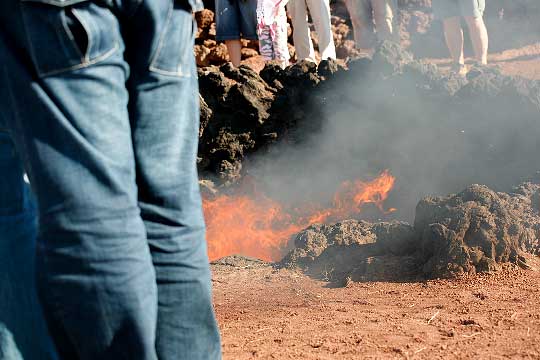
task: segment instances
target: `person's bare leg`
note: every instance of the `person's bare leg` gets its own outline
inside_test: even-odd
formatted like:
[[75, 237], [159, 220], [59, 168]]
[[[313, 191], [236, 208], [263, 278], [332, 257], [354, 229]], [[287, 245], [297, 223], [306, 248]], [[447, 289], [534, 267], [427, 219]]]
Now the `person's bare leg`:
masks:
[[236, 39], [232, 40], [226, 40], [225, 43], [227, 47], [229, 58], [233, 66], [237, 67], [240, 65], [241, 59], [241, 53], [242, 45], [240, 39]]
[[345, 0], [345, 3], [350, 16], [351, 22], [353, 26], [355, 45], [356, 49], [367, 49], [373, 47], [373, 27], [371, 17], [371, 9], [364, 0]]
[[489, 42], [488, 37], [487, 29], [484, 22], [482, 17], [465, 17], [468, 26], [476, 60], [480, 64], [485, 65], [487, 64], [488, 42]]
[[460, 17], [451, 17], [453, 18], [448, 18], [443, 21], [445, 39], [446, 43], [454, 64], [464, 64], [463, 43], [464, 43], [463, 32], [460, 21]]

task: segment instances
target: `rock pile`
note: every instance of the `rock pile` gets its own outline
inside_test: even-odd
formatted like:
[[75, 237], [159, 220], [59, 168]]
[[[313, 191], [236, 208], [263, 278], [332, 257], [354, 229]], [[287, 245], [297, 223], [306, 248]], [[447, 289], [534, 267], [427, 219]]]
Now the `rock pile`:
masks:
[[[245, 66], [234, 68], [227, 64], [200, 68], [201, 115], [199, 167], [203, 177], [218, 178], [216, 192], [223, 186], [235, 183], [244, 173], [243, 164], [246, 157], [256, 152], [260, 154], [277, 142], [300, 142], [321, 127], [328, 115], [349, 107], [361, 122], [374, 115], [388, 128], [408, 122], [440, 127], [449, 126], [450, 132], [443, 132], [447, 137], [463, 128], [467, 137], [456, 137], [450, 141], [457, 148], [473, 143], [474, 162], [467, 163], [462, 158], [456, 168], [445, 172], [460, 171], [460, 167], [478, 169], [486, 163], [494, 163], [493, 168], [504, 169], [495, 176], [511, 181], [515, 169], [532, 168], [521, 155], [538, 149], [538, 136], [522, 137], [518, 130], [528, 129], [533, 133], [537, 131], [540, 111], [540, 82], [505, 76], [493, 68], [472, 69], [466, 79], [443, 73], [434, 66], [417, 60], [395, 43], [387, 42], [381, 45], [372, 58], [362, 58], [349, 62], [347, 69], [332, 61], [324, 61], [317, 65], [307, 62], [300, 62], [284, 70], [270, 62], [259, 74]], [[295, 241], [295, 247], [283, 260], [282, 264], [299, 267], [330, 280], [397, 280], [407, 276], [445, 277], [463, 273], [491, 271], [508, 262], [524, 267], [537, 267], [534, 256], [540, 252], [539, 185], [525, 184], [508, 194], [494, 191], [475, 184], [459, 194], [443, 198], [425, 198], [417, 207], [414, 225], [400, 222], [373, 223], [351, 220], [332, 225], [314, 225], [299, 234]], [[489, 129], [510, 122], [516, 126], [503, 129], [516, 129], [520, 141], [491, 145]], [[363, 149], [365, 154], [392, 157], [393, 153], [385, 154], [385, 147]], [[409, 184], [419, 179], [415, 170], [400, 175], [402, 181]], [[412, 162], [423, 157], [427, 149], [421, 148], [419, 154], [407, 154]], [[441, 144], [437, 139], [427, 140], [434, 151]], [[380, 167], [375, 158], [370, 161]], [[483, 172], [478, 172], [479, 182]]]
[[316, 276], [338, 281], [348, 278], [353, 280], [401, 280], [420, 276], [435, 277], [451, 277], [462, 274], [495, 271], [503, 264], [510, 263], [529, 269], [538, 269], [540, 249], [540, 185], [527, 183], [516, 188], [514, 193], [497, 193], [485, 186], [473, 185], [458, 194], [445, 197], [423, 199], [418, 205], [413, 226], [403, 222], [379, 223], [368, 223], [364, 221], [348, 220], [332, 225], [313, 225], [298, 234], [294, 241], [295, 248], [284, 257], [280, 264], [289, 267], [299, 267]]
[[[325, 119], [323, 108], [327, 114], [352, 106], [355, 113], [368, 115], [379, 94], [392, 94], [392, 100], [377, 108], [377, 117], [393, 120], [398, 112], [401, 119], [445, 115], [450, 126], [465, 126], [470, 123], [469, 118], [496, 124], [514, 118], [516, 108], [521, 112], [518, 121], [524, 126], [535, 126], [540, 108], [540, 82], [504, 76], [496, 69], [480, 69], [471, 71], [467, 79], [442, 73], [433, 65], [414, 60], [411, 54], [392, 42], [384, 42], [371, 58], [361, 58], [350, 62], [347, 69], [333, 61], [322, 61], [318, 66], [309, 62], [300, 62], [283, 70], [271, 62], [258, 74], [246, 65], [235, 69], [229, 64], [198, 68], [201, 99], [201, 126], [200, 130], [199, 169], [204, 176], [216, 175], [225, 182], [231, 182], [240, 177], [243, 159], [251, 153], [258, 152], [279, 141], [296, 142], [306, 138], [306, 133], [316, 131]], [[487, 108], [493, 116], [486, 119], [485, 112]], [[494, 149], [502, 154], [506, 149]], [[498, 153], [490, 153], [490, 159]], [[407, 107], [409, 103], [419, 105]]]

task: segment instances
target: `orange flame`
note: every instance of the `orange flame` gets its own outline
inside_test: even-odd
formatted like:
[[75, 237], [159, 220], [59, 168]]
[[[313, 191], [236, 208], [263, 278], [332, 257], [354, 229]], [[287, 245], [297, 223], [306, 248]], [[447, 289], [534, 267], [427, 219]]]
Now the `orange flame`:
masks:
[[332, 206], [328, 208], [313, 205], [300, 209], [287, 210], [279, 203], [261, 194], [256, 194], [252, 196], [242, 195], [220, 195], [213, 198], [204, 198], [203, 206], [207, 227], [208, 250], [210, 261], [232, 254], [241, 254], [258, 258], [268, 261], [276, 261], [281, 258], [291, 236], [312, 224], [338, 220], [353, 217], [359, 213], [364, 204], [372, 203], [385, 213], [395, 210], [384, 211], [383, 204], [394, 185], [395, 179], [386, 169], [376, 179], [366, 182], [358, 180], [344, 182], [333, 197]]

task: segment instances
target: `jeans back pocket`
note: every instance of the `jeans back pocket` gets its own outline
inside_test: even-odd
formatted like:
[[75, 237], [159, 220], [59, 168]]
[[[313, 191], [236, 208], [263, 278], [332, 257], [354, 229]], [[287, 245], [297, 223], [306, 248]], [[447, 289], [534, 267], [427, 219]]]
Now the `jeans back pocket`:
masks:
[[191, 77], [195, 76], [194, 47], [194, 37], [196, 24], [191, 13], [181, 1], [173, 1], [171, 4], [162, 30], [157, 49], [151, 61], [149, 70], [164, 75], [182, 77]]
[[113, 53], [119, 46], [119, 27], [117, 19], [108, 8], [100, 6], [88, 0], [21, 0], [23, 19], [30, 51], [38, 76], [44, 77], [89, 66], [103, 60]]

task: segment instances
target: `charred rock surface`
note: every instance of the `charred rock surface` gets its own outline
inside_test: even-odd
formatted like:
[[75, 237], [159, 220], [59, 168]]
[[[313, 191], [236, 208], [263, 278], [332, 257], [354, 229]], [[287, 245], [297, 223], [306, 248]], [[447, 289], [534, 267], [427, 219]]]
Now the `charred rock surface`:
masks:
[[299, 267], [311, 275], [327, 280], [340, 282], [349, 277], [352, 281], [365, 280], [396, 280], [415, 275], [418, 265], [416, 259], [413, 255], [415, 251], [415, 234], [412, 226], [403, 222], [369, 223], [364, 221], [349, 220], [331, 225], [313, 225], [298, 234], [294, 241], [295, 248], [281, 260], [281, 265], [288, 267]]
[[[443, 117], [440, 126], [447, 126], [449, 132], [454, 133], [461, 127], [466, 135], [457, 141], [464, 141], [466, 136], [492, 136], [479, 134], [474, 126], [488, 121], [492, 124], [506, 123], [515, 116], [516, 108], [520, 113], [520, 128], [535, 127], [540, 109], [540, 82], [504, 76], [497, 69], [483, 68], [473, 69], [467, 78], [441, 73], [435, 65], [415, 60], [396, 43], [384, 42], [372, 58], [362, 58], [349, 62], [348, 70], [334, 61], [322, 61], [318, 66], [310, 62], [300, 62], [283, 70], [277, 64], [269, 63], [259, 74], [244, 65], [236, 69], [229, 64], [199, 68], [199, 79], [201, 98], [200, 160], [199, 167], [202, 174], [217, 176], [227, 184], [241, 176], [242, 162], [249, 154], [262, 151], [273, 143], [284, 141], [291, 143], [302, 142], [310, 133], [317, 132], [325, 121], [332, 119], [333, 113], [346, 109], [360, 118], [378, 117], [385, 120], [391, 129], [393, 122], [409, 121], [420, 126], [418, 119]], [[491, 162], [517, 152], [502, 148], [491, 149], [488, 144], [474, 150]], [[508, 159], [509, 163], [523, 166], [519, 159]], [[486, 110], [494, 115], [486, 119]], [[518, 146], [536, 146], [523, 143]], [[478, 164], [466, 165], [471, 168]], [[372, 152], [366, 148], [363, 152]]]
[[516, 188], [512, 194], [496, 192], [483, 185], [473, 185], [456, 195], [425, 198], [418, 204], [414, 226], [401, 222], [370, 223], [363, 221], [349, 220], [331, 225], [313, 225], [299, 233], [294, 240], [294, 248], [281, 260], [281, 265], [288, 267], [297, 267], [316, 277], [338, 282], [348, 278], [354, 281], [363, 280], [404, 280], [419, 277], [453, 277], [461, 274], [496, 271], [503, 264], [510, 263], [526, 269], [538, 270], [540, 247], [540, 185], [525, 183]]
[[446, 277], [461, 273], [471, 273], [497, 270], [499, 264], [511, 262], [524, 267], [535, 267], [528, 263], [531, 255], [538, 255], [540, 251], [540, 220], [538, 208], [539, 185], [523, 184], [511, 194], [497, 193], [483, 185], [473, 185], [458, 194], [443, 198], [426, 198], [418, 204], [414, 226], [419, 236], [419, 248], [423, 262], [423, 271], [431, 276]]
[[[445, 89], [452, 88], [437, 71], [436, 67], [413, 61], [412, 56], [394, 43], [387, 42], [381, 46], [373, 61], [366, 58], [351, 62], [348, 70], [333, 60], [323, 61], [318, 65], [307, 61], [300, 62], [283, 70], [276, 64], [270, 63], [258, 74], [247, 66], [241, 66], [236, 69], [229, 64], [199, 68], [198, 73], [199, 77], [201, 116], [199, 156], [201, 160], [199, 166], [202, 172], [218, 175], [225, 183], [238, 177], [242, 159], [248, 154], [265, 147], [286, 135], [288, 141], [302, 141], [306, 134], [319, 128], [324, 117], [320, 110], [330, 105], [337, 106], [351, 96], [348, 88], [356, 84], [356, 78], [371, 82], [383, 81], [394, 91], [396, 86], [417, 88], [424, 87]], [[445, 94], [450, 93], [456, 90], [445, 90]]]

